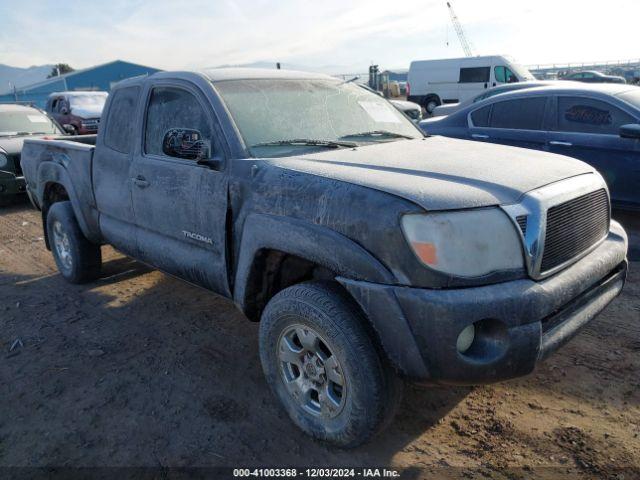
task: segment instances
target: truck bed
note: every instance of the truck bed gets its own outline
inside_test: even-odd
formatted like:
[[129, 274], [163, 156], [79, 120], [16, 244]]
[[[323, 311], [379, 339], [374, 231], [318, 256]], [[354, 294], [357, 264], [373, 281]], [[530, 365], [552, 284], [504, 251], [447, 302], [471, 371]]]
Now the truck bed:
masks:
[[[67, 178], [73, 178], [73, 182], [62, 182], [66, 188], [73, 188], [78, 197], [84, 199], [82, 208], [93, 208], [95, 204], [92, 185], [92, 163], [95, 146], [96, 135], [87, 135], [85, 136], [61, 137], [49, 139], [29, 139], [24, 142], [21, 158], [21, 164], [27, 183], [27, 190], [33, 202], [39, 207], [47, 182], [58, 176], [67, 176]], [[41, 169], [41, 164], [43, 169], [58, 170], [53, 176], [51, 171], [44, 175]], [[60, 169], [49, 162], [59, 165]]]

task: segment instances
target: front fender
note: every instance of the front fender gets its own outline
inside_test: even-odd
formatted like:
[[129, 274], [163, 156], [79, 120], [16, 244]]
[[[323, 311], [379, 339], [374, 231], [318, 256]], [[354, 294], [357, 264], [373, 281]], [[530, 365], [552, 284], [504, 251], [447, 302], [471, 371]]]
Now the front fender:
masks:
[[378, 283], [394, 284], [395, 279], [391, 272], [366, 250], [350, 239], [328, 228], [298, 219], [267, 214], [251, 213], [245, 220], [235, 278], [234, 301], [245, 312], [247, 288], [254, 259], [260, 250], [271, 249], [298, 256], [326, 268], [342, 277]]

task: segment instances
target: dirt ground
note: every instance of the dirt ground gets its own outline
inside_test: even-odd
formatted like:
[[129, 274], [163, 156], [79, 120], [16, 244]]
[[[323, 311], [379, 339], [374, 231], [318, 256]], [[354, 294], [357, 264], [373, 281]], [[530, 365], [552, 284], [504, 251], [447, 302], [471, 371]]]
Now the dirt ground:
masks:
[[622, 217], [632, 239], [630, 277], [623, 293], [600, 317], [529, 377], [492, 386], [473, 388], [407, 388], [400, 412], [388, 430], [367, 445], [351, 451], [330, 448], [313, 441], [296, 429], [279, 407], [263, 380], [257, 349], [257, 325], [248, 322], [229, 301], [149, 269], [105, 248], [104, 277], [84, 287], [64, 283], [43, 243], [39, 214], [26, 203], [0, 208], [0, 466], [163, 466], [167, 467], [220, 466], [394, 466], [420, 477], [429, 473], [459, 477], [522, 478], [568, 474], [591, 477], [637, 478], [640, 472], [640, 221], [632, 216]]

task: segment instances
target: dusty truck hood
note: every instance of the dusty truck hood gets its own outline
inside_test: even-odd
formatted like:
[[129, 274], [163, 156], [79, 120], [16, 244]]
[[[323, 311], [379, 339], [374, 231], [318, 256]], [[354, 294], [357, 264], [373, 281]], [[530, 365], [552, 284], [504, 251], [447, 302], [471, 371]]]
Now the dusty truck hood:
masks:
[[89, 119], [100, 118], [102, 113], [103, 107], [72, 107], [70, 112], [74, 115], [83, 119]]
[[424, 139], [407, 140], [377, 144], [351, 149], [332, 150], [296, 157], [271, 158], [264, 161], [279, 167], [321, 176], [371, 188], [407, 199], [429, 210], [442, 210], [510, 204], [514, 203], [527, 191], [567, 178], [582, 174], [594, 172], [593, 168], [582, 162], [564, 156], [526, 149], [440, 137], [429, 137]]

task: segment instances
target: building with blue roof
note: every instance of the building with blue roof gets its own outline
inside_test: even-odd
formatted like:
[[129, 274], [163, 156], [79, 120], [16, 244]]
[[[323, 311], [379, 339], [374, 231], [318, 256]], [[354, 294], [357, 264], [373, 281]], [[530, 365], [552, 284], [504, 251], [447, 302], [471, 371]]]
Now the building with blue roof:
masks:
[[79, 70], [47, 79], [37, 83], [0, 93], [0, 103], [13, 103], [17, 102], [31, 104], [44, 109], [49, 94], [62, 91], [110, 91], [113, 85], [122, 80], [133, 77], [152, 74], [161, 70], [120, 60], [116, 60], [111, 62]]

